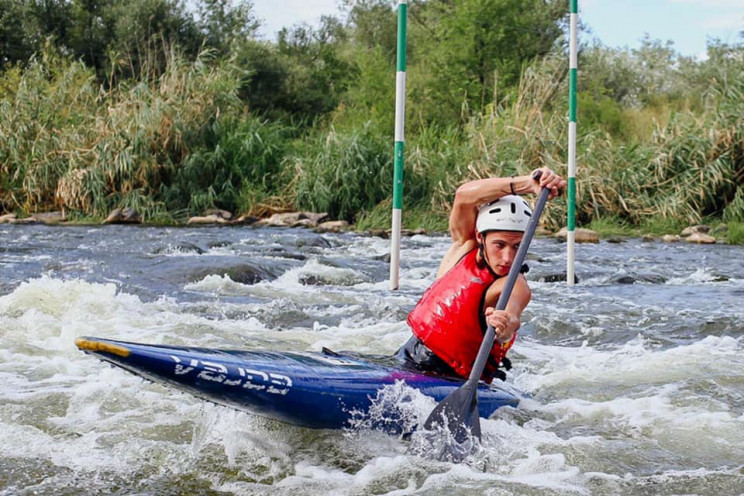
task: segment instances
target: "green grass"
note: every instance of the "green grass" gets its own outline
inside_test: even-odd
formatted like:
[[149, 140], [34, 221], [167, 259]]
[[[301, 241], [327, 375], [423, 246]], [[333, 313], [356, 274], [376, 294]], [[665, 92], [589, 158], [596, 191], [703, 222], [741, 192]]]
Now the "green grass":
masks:
[[[402, 229], [423, 229], [429, 232], [448, 232], [448, 215], [443, 212], [434, 212], [429, 208], [418, 206], [408, 208], [404, 206], [402, 214]], [[380, 203], [371, 210], [360, 214], [355, 225], [356, 230], [362, 231], [373, 230], [386, 230], [391, 228], [392, 222], [392, 205], [391, 201], [387, 200]]]
[[638, 229], [631, 226], [626, 222], [616, 217], [601, 217], [594, 220], [585, 227], [596, 232], [601, 236], [635, 236], [639, 233]]
[[733, 244], [740, 245], [744, 245], [744, 223], [740, 222], [731, 222], [728, 224], [727, 239], [728, 243]]
[[639, 227], [640, 231], [645, 234], [651, 234], [660, 236], [670, 234], [679, 234], [689, 224], [678, 219], [659, 217], [651, 217], [642, 221]]
[[307, 146], [292, 160], [290, 171], [294, 172], [294, 189], [296, 196], [296, 204], [300, 209], [326, 212], [333, 218], [353, 221], [359, 213], [372, 208], [391, 194], [393, 169], [392, 143], [370, 120], [356, 128], [338, 131], [332, 127], [325, 132], [319, 133], [307, 141]]
[[[79, 218], [103, 219], [113, 208], [134, 207], [147, 223], [173, 224], [213, 206], [237, 213], [292, 209], [328, 212], [332, 218], [354, 221], [360, 229], [387, 229], [390, 225], [393, 172], [393, 144], [389, 123], [351, 101], [344, 111], [306, 131], [267, 121], [251, 113], [237, 97], [241, 74], [227, 63], [203, 58], [192, 64], [174, 55], [163, 75], [150, 75], [107, 89], [95, 87], [95, 74], [81, 63], [58, 57], [42, 57], [23, 67], [0, 73], [0, 211], [15, 211], [22, 215], [65, 208]], [[744, 77], [712, 79], [705, 106], [693, 111], [663, 106], [630, 115], [643, 139], [626, 141], [593, 127], [578, 135], [577, 224], [607, 235], [677, 234], [687, 225], [718, 220], [729, 222], [729, 242], [741, 243], [744, 214], [744, 187], [740, 186]], [[566, 176], [566, 102], [554, 96], [565, 92], [564, 61], [548, 59], [527, 69], [515, 94], [496, 106], [456, 124], [428, 124], [412, 120], [406, 132], [403, 228], [445, 231], [454, 191], [464, 181], [485, 177], [524, 174], [545, 165]], [[551, 231], [565, 225], [565, 195], [550, 204], [542, 220]]]

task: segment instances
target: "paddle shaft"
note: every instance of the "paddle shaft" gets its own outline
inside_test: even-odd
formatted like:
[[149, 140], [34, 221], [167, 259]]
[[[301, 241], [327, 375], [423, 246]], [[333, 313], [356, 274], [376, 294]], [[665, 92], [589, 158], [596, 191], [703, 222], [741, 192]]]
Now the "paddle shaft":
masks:
[[[481, 439], [480, 416], [478, 410], [478, 383], [491, 351], [496, 330], [489, 324], [467, 381], [435, 406], [424, 423], [424, 429], [430, 430], [441, 424], [450, 432], [454, 443], [447, 442], [439, 455], [440, 460], [448, 459], [454, 461], [461, 461], [467, 454], [468, 450], [461, 448], [471, 436]], [[541, 215], [550, 194], [549, 188], [543, 188], [540, 192], [535, 206], [522, 238], [496, 305], [496, 310], [504, 310], [518, 277]], [[532, 178], [539, 181], [539, 170]]]
[[[550, 193], [549, 188], [543, 188], [540, 193], [531, 217], [507, 277], [507, 279], [495, 307], [496, 310], [504, 310], [508, 302], [527, 253], [530, 244], [539, 221], [541, 215]], [[492, 347], [495, 335], [495, 330], [493, 326], [489, 325], [485, 334], [469, 377], [467, 383], [477, 383], [480, 379]]]
[[[461, 448], [471, 436], [480, 439], [481, 435], [478, 405], [478, 384], [493, 345], [496, 330], [489, 324], [468, 379], [463, 385], [438, 403], [424, 423], [424, 430], [430, 430], [437, 425], [442, 425], [450, 432], [454, 443], [447, 442], [439, 455], [440, 460], [462, 461], [470, 450]], [[537, 202], [527, 226], [495, 308], [499, 310], [505, 310], [541, 215], [550, 193], [549, 188], [543, 188], [540, 193]], [[532, 177], [539, 181], [539, 172]]]

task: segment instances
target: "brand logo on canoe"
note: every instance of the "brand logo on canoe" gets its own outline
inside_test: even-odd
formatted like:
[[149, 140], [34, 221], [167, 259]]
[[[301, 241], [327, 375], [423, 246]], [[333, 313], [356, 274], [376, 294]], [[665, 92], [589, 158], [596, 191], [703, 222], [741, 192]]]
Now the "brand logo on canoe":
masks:
[[195, 359], [186, 360], [170, 354], [175, 363], [174, 375], [179, 376], [185, 376], [191, 374], [196, 374], [198, 379], [220, 383], [229, 386], [259, 391], [265, 391], [272, 394], [286, 395], [292, 387], [292, 381], [290, 377], [272, 372], [265, 372], [236, 366], [236, 371], [232, 371], [222, 364], [213, 362]]

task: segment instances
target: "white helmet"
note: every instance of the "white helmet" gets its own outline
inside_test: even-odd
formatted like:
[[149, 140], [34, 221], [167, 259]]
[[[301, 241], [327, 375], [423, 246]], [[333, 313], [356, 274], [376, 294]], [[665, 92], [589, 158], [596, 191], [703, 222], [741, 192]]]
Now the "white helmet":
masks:
[[524, 232], [531, 217], [532, 213], [531, 207], [522, 197], [515, 195], [508, 195], [486, 204], [482, 205], [479, 209], [476, 224], [476, 231], [479, 233], [496, 230], [501, 231], [509, 231]]

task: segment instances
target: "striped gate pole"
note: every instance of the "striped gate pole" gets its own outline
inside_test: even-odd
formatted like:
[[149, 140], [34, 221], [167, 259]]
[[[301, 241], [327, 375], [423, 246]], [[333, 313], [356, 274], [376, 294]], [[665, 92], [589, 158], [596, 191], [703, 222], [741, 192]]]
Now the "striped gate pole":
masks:
[[402, 221], [403, 185], [404, 143], [405, 105], [406, 51], [407, 0], [398, 0], [397, 60], [395, 109], [395, 126], [393, 200], [392, 219], [390, 265], [390, 290], [396, 290], [399, 286], [401, 225]]
[[568, 154], [567, 200], [568, 204], [567, 215], [567, 284], [572, 287], [575, 282], [574, 260], [575, 256], [575, 227], [576, 205], [576, 150], [577, 128], [577, 48], [578, 0], [570, 0], [570, 30], [569, 97]]

